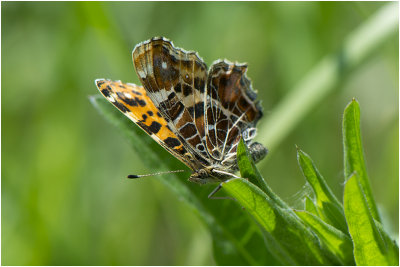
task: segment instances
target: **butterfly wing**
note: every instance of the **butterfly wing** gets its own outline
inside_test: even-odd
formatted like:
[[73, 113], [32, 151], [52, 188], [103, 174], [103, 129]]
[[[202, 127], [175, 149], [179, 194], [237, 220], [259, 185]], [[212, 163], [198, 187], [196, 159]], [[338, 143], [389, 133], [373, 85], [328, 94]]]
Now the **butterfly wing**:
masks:
[[161, 37], [152, 39], [136, 46], [133, 52], [133, 60], [136, 71], [148, 95], [163, 116], [167, 120], [168, 125], [187, 149], [194, 157], [199, 164], [197, 168], [202, 168], [211, 164], [210, 157], [205, 148], [205, 125], [204, 116], [205, 96], [205, 87], [207, 76], [207, 66], [199, 57], [195, 52], [190, 52], [174, 47], [172, 43]]
[[213, 157], [225, 161], [234, 160], [237, 145], [241, 135], [245, 141], [250, 141], [255, 135], [256, 131], [255, 126], [257, 122], [262, 115], [262, 111], [261, 107], [256, 99], [256, 92], [252, 89], [250, 80], [246, 76], [247, 64], [235, 64], [224, 60], [215, 62], [211, 67], [209, 71], [206, 89], [207, 99], [205, 117], [206, 115], [206, 137], [208, 150], [210, 150]]
[[188, 156], [185, 148], [178, 138], [170, 129], [167, 122], [159, 112], [151, 100], [142, 86], [138, 86], [134, 84], [125, 84], [120, 81], [115, 81], [100, 79], [95, 81], [96, 85], [105, 98], [126, 116], [141, 128], [169, 152], [185, 164], [193, 169], [193, 165]]
[[169, 126], [192, 155], [204, 166], [217, 162], [228, 161], [234, 158], [238, 141], [243, 134], [245, 141], [250, 141], [255, 135], [255, 126], [262, 113], [261, 108], [256, 100], [256, 93], [252, 90], [250, 82], [245, 74], [247, 69], [246, 64], [234, 64], [227, 61], [216, 61], [207, 73], [206, 65], [197, 53], [174, 47], [170, 41], [161, 37], [152, 39], [136, 46], [133, 52], [133, 60], [136, 71], [149, 97], [167, 120]]

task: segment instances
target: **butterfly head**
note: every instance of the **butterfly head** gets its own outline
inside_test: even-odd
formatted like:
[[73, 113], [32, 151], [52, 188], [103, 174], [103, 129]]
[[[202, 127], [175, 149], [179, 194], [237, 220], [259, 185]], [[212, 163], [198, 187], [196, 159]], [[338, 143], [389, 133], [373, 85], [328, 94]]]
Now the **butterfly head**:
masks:
[[203, 168], [205, 169], [200, 169], [192, 174], [189, 178], [189, 181], [199, 184], [204, 185], [202, 184], [217, 183], [222, 181], [226, 179], [223, 179], [222, 180], [218, 177], [215, 177], [212, 168]]
[[[228, 179], [233, 178], [240, 178], [231, 172], [237, 172], [238, 168], [236, 160], [231, 166], [224, 166], [219, 164], [212, 166], [200, 169], [192, 174], [189, 179], [189, 181], [199, 184], [205, 184], [222, 182]], [[267, 155], [268, 151], [261, 143], [253, 142], [248, 146], [249, 152], [251, 156], [253, 161], [256, 163], [263, 159]]]

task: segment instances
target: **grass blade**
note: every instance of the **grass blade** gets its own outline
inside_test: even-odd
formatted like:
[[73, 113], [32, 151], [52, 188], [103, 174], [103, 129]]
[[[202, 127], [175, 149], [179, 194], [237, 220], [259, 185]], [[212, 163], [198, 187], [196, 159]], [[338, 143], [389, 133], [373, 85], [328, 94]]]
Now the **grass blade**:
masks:
[[[289, 90], [290, 93], [274, 109], [270, 114], [265, 122], [260, 122], [258, 141], [267, 146], [272, 152], [303, 118], [334, 89], [337, 84], [343, 80], [342, 73], [346, 70], [353, 68], [357, 66], [388, 39], [394, 36], [398, 31], [398, 3], [393, 2], [385, 5], [361, 25], [349, 34], [342, 46], [342, 50], [326, 56], [297, 83], [293, 88]], [[260, 164], [266, 164], [265, 160]]]

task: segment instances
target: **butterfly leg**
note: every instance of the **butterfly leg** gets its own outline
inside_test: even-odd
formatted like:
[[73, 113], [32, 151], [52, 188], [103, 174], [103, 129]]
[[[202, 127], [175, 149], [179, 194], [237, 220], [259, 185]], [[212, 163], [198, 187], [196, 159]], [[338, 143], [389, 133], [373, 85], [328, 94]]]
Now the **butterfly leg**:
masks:
[[237, 201], [236, 200], [236, 199], [231, 197], [225, 196], [227, 197], [214, 197], [214, 196], [222, 187], [222, 183], [220, 183], [208, 196], [209, 199], [228, 199]]

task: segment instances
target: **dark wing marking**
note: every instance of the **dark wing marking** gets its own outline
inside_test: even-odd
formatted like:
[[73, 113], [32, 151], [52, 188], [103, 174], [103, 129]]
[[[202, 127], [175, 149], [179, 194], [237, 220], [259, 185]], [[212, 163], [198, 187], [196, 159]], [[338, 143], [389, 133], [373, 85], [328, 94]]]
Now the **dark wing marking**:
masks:
[[247, 64], [236, 64], [226, 61], [217, 61], [210, 67], [207, 83], [206, 92], [207, 96], [206, 117], [206, 134], [207, 146], [214, 158], [221, 160], [226, 160], [233, 157], [226, 154], [235, 154], [237, 144], [241, 135], [246, 135], [245, 138], [249, 142], [255, 135], [255, 126], [257, 122], [262, 115], [262, 108], [256, 100], [256, 92], [252, 90], [251, 83], [246, 76]]
[[207, 77], [207, 68], [205, 64], [198, 56], [195, 52], [188, 52], [178, 48], [175, 48], [171, 42], [163, 38], [153, 38], [136, 46], [133, 52], [133, 60], [136, 71], [148, 95], [167, 121], [170, 128], [178, 137], [187, 149], [199, 162], [199, 168], [210, 165], [209, 156], [205, 150], [201, 150], [202, 139], [205, 134], [204, 117], [204, 97], [205, 85]]
[[189, 167], [193, 169], [196, 167], [187, 151], [174, 132], [169, 129], [167, 121], [162, 116], [158, 116], [158, 110], [153, 103], [142, 86], [138, 86], [134, 84], [125, 84], [120, 81], [115, 81], [100, 79], [95, 81], [96, 85], [103, 96], [126, 116], [141, 128], [169, 152]]

